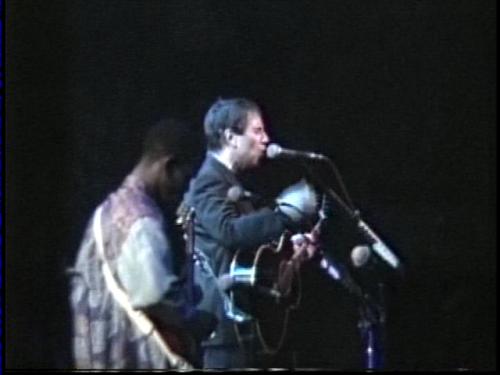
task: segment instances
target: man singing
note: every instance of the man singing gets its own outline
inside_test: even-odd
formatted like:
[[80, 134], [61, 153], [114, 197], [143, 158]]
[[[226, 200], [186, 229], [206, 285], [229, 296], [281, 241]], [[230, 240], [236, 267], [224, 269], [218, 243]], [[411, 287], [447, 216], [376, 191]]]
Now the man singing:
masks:
[[[232, 196], [231, 191], [245, 191], [238, 178], [238, 174], [248, 169], [258, 167], [264, 157], [269, 140], [258, 104], [246, 99], [218, 99], [209, 109], [204, 120], [204, 129], [207, 145], [207, 155], [197, 175], [192, 181], [184, 201], [195, 209], [195, 247], [205, 261], [199, 263], [195, 270], [195, 277], [203, 291], [201, 308], [210, 313], [217, 319], [218, 323], [212, 335], [204, 343], [204, 368], [239, 368], [266, 367], [279, 365], [263, 354], [256, 333], [255, 321], [238, 323], [238, 335], [235, 329], [235, 321], [229, 319], [224, 308], [223, 292], [217, 280], [223, 275], [228, 273], [231, 260], [236, 251], [256, 251], [258, 246], [278, 239], [286, 229], [296, 232], [316, 213], [316, 196], [311, 186], [303, 182], [290, 187], [281, 194], [275, 207], [264, 207], [257, 209], [250, 200]], [[309, 259], [316, 249], [311, 242], [305, 241], [294, 249], [302, 259]]]

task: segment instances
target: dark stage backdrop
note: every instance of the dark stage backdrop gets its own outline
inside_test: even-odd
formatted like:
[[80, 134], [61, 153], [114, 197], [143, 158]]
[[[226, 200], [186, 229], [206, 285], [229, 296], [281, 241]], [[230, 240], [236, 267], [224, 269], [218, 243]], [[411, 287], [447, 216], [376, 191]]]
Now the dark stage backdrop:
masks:
[[[388, 295], [388, 369], [495, 369], [496, 329], [496, 172], [496, 1], [485, 1], [155, 1], [100, 0], [46, 1], [6, 1], [6, 138], [6, 368], [71, 368], [67, 283], [63, 270], [72, 261], [85, 225], [94, 206], [117, 186], [136, 161], [143, 129], [163, 114], [180, 116], [201, 127], [204, 112], [217, 97], [242, 96], [255, 99], [264, 106], [274, 140], [290, 148], [309, 149], [329, 155], [338, 166], [353, 199], [365, 218], [405, 261], [408, 275]], [[307, 318], [294, 333], [298, 366], [343, 368], [357, 363], [356, 309], [352, 301], [323, 278], [313, 276], [302, 315]], [[269, 195], [294, 178], [291, 167], [268, 165], [251, 183]], [[350, 249], [336, 244], [334, 251], [345, 257]], [[345, 225], [338, 232], [353, 230]]]

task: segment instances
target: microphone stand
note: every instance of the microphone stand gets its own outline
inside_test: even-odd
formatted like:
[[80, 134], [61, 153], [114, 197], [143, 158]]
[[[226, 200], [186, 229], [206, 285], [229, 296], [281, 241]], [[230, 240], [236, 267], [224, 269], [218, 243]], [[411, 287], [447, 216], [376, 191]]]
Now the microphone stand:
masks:
[[384, 363], [385, 330], [385, 322], [386, 318], [383, 294], [383, 283], [378, 283], [378, 296], [377, 300], [363, 290], [359, 284], [355, 281], [345, 267], [337, 264], [331, 260], [323, 257], [320, 267], [325, 269], [330, 277], [347, 289], [348, 292], [355, 296], [358, 303], [359, 318], [358, 323], [363, 349], [363, 362], [365, 369], [374, 370], [379, 370], [383, 369]]
[[325, 161], [334, 173], [345, 196], [348, 203], [346, 204], [335, 192], [335, 191], [324, 183], [321, 178], [316, 178], [314, 174], [306, 163], [302, 160], [303, 167], [307, 170], [309, 175], [324, 192], [339, 204], [351, 220], [355, 221], [358, 231], [364, 236], [366, 240], [370, 242], [374, 251], [395, 269], [398, 269], [401, 265], [398, 259], [370, 227], [367, 223], [362, 220], [360, 214], [359, 210], [355, 209], [338, 169], [331, 159], [326, 156], [318, 154], [322, 157], [313, 160]]
[[[358, 329], [359, 327], [363, 348], [363, 357], [365, 369], [376, 370], [382, 370], [384, 365], [385, 325], [386, 318], [384, 292], [384, 284], [380, 281], [377, 286], [378, 288], [378, 301], [374, 301], [369, 294], [363, 292], [361, 287], [353, 281], [349, 274], [342, 273], [344, 280], [343, 284], [350, 285], [349, 290], [354, 292], [357, 297], [359, 314]], [[337, 202], [347, 214], [349, 218], [354, 221], [358, 230], [372, 246], [375, 251], [387, 262], [397, 270], [401, 263], [370, 227], [361, 218], [359, 210], [350, 207], [354, 207], [345, 188], [340, 175], [335, 165], [328, 157], [321, 159], [326, 161], [334, 172], [346, 197], [350, 204], [350, 206], [345, 203], [337, 194], [334, 190], [322, 182], [321, 178], [315, 178], [309, 167], [304, 162], [303, 164], [317, 185], [321, 187], [324, 193]]]
[[383, 284], [379, 282], [379, 299], [382, 300], [375, 303], [365, 298], [360, 300], [359, 309], [360, 318], [359, 316], [358, 326], [363, 344], [363, 353], [365, 369], [376, 370], [383, 369], [384, 363], [385, 331], [385, 307], [383, 303]]

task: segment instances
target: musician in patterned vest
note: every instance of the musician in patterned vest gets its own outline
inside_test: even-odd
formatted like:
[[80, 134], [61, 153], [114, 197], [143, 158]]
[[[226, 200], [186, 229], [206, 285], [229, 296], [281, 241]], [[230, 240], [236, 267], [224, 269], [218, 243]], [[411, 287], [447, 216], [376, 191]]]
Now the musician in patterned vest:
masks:
[[[185, 204], [193, 206], [195, 213], [195, 246], [198, 257], [195, 269], [195, 278], [203, 290], [202, 309], [217, 318], [217, 327], [209, 338], [203, 342], [203, 368], [221, 369], [274, 367], [282, 365], [273, 360], [277, 357], [265, 354], [256, 337], [256, 327], [253, 321], [238, 322], [229, 316], [224, 295], [224, 276], [228, 273], [231, 261], [236, 251], [255, 251], [259, 245], [278, 239], [286, 229], [296, 232], [316, 213], [316, 197], [311, 186], [302, 182], [288, 188], [280, 197], [279, 204], [274, 207], [254, 207], [250, 199], [246, 199], [245, 190], [237, 177], [240, 172], [259, 166], [269, 142], [261, 112], [257, 104], [247, 99], [218, 99], [208, 111], [204, 120], [204, 129], [207, 145], [207, 152], [205, 160], [185, 195]], [[314, 245], [309, 241], [304, 241], [294, 249], [305, 260], [314, 254]]]
[[149, 130], [144, 141], [142, 157], [118, 189], [110, 194], [99, 206], [90, 220], [79, 249], [71, 280], [71, 304], [74, 321], [73, 343], [75, 367], [79, 369], [166, 369], [175, 368], [188, 369], [197, 365], [195, 343], [198, 335], [203, 335], [202, 319], [193, 306], [186, 301], [184, 283], [184, 245], [174, 226], [175, 213], [171, 209], [177, 207], [187, 179], [188, 166], [194, 150], [193, 133], [188, 131], [185, 125], [175, 120], [167, 119], [161, 121]]

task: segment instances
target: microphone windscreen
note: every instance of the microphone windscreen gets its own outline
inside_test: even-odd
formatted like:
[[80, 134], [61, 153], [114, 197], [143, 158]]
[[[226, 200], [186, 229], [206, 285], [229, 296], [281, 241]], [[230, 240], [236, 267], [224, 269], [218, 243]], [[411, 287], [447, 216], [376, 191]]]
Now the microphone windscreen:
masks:
[[231, 202], [237, 202], [241, 199], [242, 199], [244, 195], [244, 191], [242, 187], [240, 186], [235, 185], [228, 189], [227, 195], [227, 199]]
[[352, 264], [356, 267], [361, 267], [365, 265], [369, 260], [371, 256], [371, 252], [370, 247], [364, 245], [361, 245], [354, 247], [352, 251], [351, 252], [351, 258]]
[[275, 144], [271, 144], [267, 146], [266, 150], [266, 154], [267, 158], [272, 159], [277, 158], [281, 152], [282, 148], [279, 145]]

